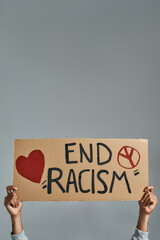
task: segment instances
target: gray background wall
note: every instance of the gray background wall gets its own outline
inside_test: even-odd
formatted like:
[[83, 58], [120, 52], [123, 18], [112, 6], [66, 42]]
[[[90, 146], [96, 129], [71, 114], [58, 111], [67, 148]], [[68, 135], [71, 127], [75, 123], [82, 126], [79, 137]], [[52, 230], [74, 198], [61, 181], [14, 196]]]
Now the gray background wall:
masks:
[[[0, 239], [8, 239], [11, 228], [9, 216], [3, 205], [3, 200], [5, 196], [5, 186], [12, 184], [13, 172], [13, 139], [18, 138], [65, 138], [69, 137], [112, 138], [149, 138], [149, 183], [155, 186], [155, 192], [159, 198], [160, 164], [159, 151], [160, 123], [160, 78], [160, 0], [137, 0], [133, 1], [123, 0], [114, 1], [70, 0], [57, 1], [19, 0], [0, 0], [0, 165]], [[47, 235], [47, 240], [56, 239], [85, 239], [90, 240], [105, 239], [120, 240], [129, 239], [135, 228], [138, 215], [138, 202], [25, 202], [23, 209], [23, 222], [25, 230], [29, 238], [43, 240]], [[150, 220], [150, 239], [159, 240], [159, 205]]]

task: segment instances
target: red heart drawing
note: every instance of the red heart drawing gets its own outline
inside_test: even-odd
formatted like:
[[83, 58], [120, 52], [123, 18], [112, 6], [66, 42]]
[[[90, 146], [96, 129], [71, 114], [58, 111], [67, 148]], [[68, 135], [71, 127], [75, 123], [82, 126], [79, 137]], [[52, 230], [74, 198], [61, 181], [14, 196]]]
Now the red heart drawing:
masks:
[[25, 178], [31, 181], [36, 183], [40, 183], [44, 169], [45, 163], [44, 157], [43, 153], [39, 150], [35, 150], [31, 152], [30, 153], [28, 157], [28, 158], [24, 156], [19, 156], [16, 160], [16, 168], [19, 174]]

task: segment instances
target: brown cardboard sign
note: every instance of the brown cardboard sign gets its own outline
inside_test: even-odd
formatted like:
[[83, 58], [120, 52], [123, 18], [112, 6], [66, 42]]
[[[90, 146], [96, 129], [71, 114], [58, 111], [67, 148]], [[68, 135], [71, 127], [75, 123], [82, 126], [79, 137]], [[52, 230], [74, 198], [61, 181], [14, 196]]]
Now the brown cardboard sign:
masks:
[[14, 178], [13, 183], [18, 189], [18, 193], [20, 200], [25, 201], [96, 201], [119, 200], [139, 200], [142, 196], [144, 187], [148, 185], [148, 140], [144, 139], [98, 139], [76, 138], [69, 139], [33, 139], [15, 140], [14, 149]]

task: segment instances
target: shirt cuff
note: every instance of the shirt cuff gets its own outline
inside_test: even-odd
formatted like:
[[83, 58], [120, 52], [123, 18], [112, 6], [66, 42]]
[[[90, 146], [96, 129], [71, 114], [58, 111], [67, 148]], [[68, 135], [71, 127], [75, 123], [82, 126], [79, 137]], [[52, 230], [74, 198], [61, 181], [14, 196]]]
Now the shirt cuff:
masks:
[[149, 232], [144, 232], [136, 228], [135, 232], [135, 236], [138, 237], [139, 237], [138, 240], [139, 238], [141, 239], [147, 240], [148, 238], [148, 236]]
[[11, 233], [12, 240], [22, 240], [26, 239], [26, 237], [24, 231], [24, 229], [21, 233], [17, 234], [13, 234]]

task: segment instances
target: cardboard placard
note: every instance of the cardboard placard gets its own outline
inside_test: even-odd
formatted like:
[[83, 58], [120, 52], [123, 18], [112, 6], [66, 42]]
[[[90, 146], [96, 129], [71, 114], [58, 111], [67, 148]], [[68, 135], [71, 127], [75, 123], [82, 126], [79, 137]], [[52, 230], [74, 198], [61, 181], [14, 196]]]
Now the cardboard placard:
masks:
[[25, 201], [96, 201], [119, 200], [140, 200], [144, 187], [148, 185], [148, 140], [144, 139], [97, 139], [74, 138], [70, 139], [33, 139], [15, 140], [14, 149], [14, 178], [13, 183], [18, 189], [18, 193], [20, 200]]

